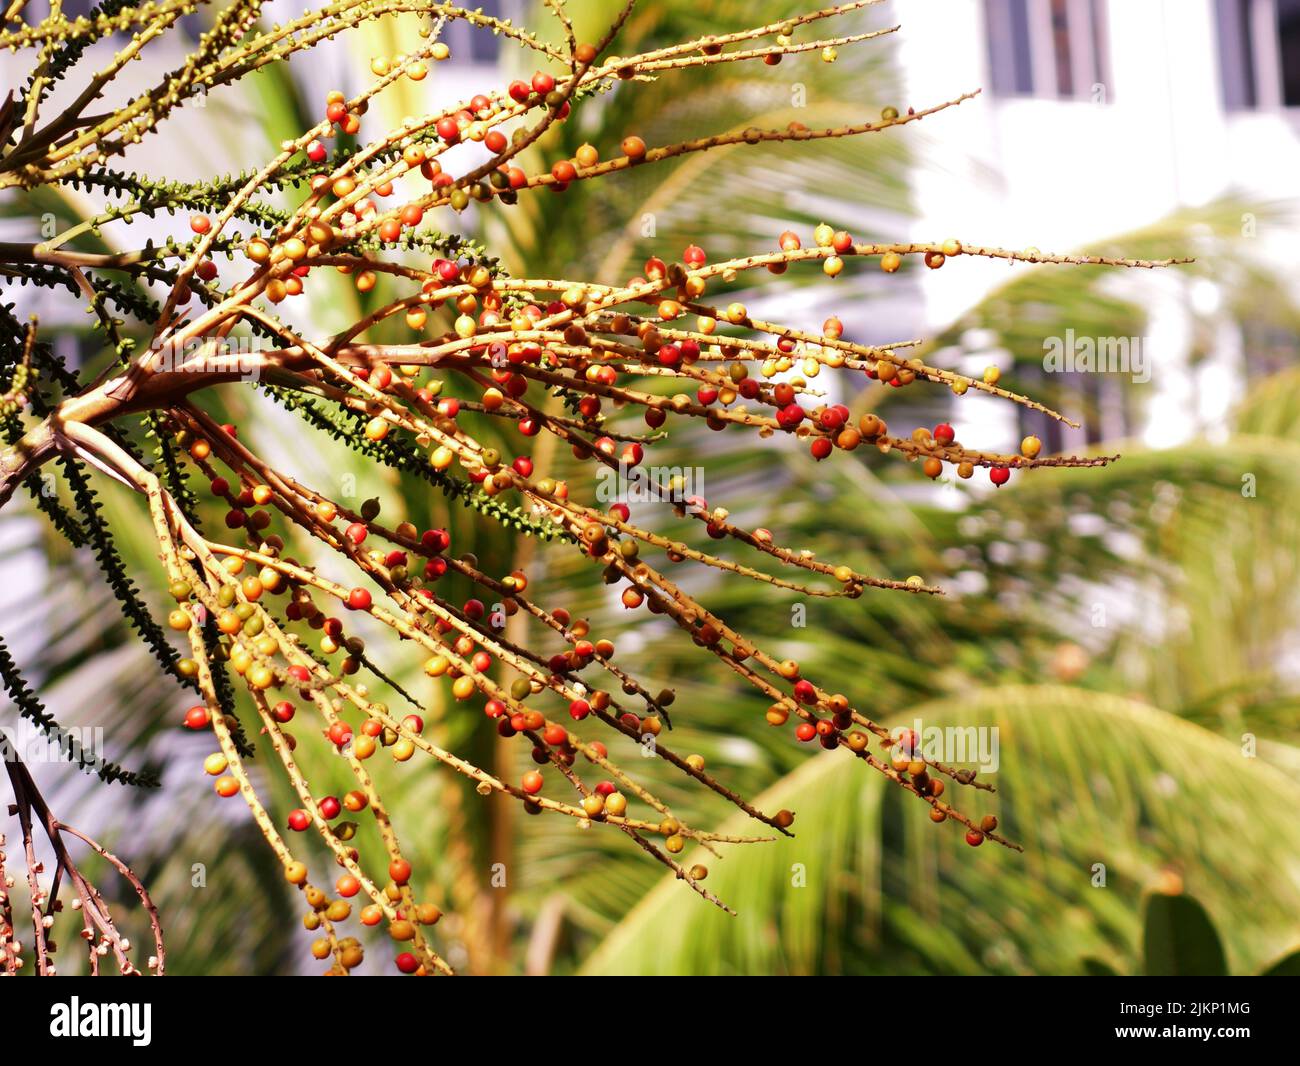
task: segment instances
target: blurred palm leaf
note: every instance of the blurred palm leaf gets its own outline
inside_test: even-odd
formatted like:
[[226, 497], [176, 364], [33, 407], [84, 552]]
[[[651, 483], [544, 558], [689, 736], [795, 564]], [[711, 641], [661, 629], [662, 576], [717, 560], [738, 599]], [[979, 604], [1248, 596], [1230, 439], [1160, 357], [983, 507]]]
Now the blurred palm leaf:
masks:
[[[1000, 730], [999, 794], [989, 802], [1007, 833], [1025, 844], [1024, 855], [986, 846], [972, 853], [957, 831], [930, 825], [925, 807], [842, 754], [830, 753], [813, 758], [759, 799], [762, 806], [796, 808], [803, 831], [795, 840], [735, 850], [710, 873], [709, 885], [741, 912], [735, 920], [681, 893], [666, 881], [638, 905], [583, 966], [585, 974], [872, 973], [1078, 973], [1089, 955], [1122, 972], [1138, 972], [1141, 946], [1140, 898], [1145, 888], [1176, 878], [1201, 900], [1221, 930], [1234, 970], [1259, 968], [1295, 935], [1294, 916], [1300, 901], [1300, 832], [1287, 812], [1300, 797], [1296, 783], [1203, 730], [1136, 702], [1067, 688], [1027, 687], [982, 691], [970, 697], [922, 706], [898, 719]], [[698, 852], [687, 861], [713, 862]]]

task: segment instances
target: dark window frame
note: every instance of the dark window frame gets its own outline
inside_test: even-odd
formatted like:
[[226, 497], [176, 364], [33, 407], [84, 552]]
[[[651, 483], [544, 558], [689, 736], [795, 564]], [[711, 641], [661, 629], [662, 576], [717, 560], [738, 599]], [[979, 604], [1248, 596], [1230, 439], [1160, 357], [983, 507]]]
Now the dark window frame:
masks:
[[983, 0], [984, 19], [991, 90], [999, 97], [1034, 97], [1071, 101], [1107, 102], [1111, 99], [1109, 29], [1104, 0]]

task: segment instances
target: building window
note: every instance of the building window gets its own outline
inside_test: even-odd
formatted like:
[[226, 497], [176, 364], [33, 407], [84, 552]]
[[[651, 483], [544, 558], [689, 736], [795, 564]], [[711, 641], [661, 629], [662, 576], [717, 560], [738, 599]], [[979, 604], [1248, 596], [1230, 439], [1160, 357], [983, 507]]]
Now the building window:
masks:
[[1300, 107], [1300, 0], [1215, 0], [1221, 88], [1224, 105], [1228, 110], [1272, 109], [1282, 107]]
[[[497, 61], [502, 38], [488, 29], [470, 25], [462, 19], [449, 19], [445, 24], [442, 38], [452, 50], [452, 60], [478, 64], [488, 64]], [[472, 6], [468, 3], [462, 6], [499, 19], [511, 18], [518, 25], [525, 6], [520, 0], [475, 0]]]
[[1251, 12], [1253, 0], [1216, 0], [1216, 15], [1221, 71], [1221, 83], [1224, 105], [1229, 110], [1251, 109], [1257, 105], [1256, 81]]
[[1029, 95], [1059, 99], [1089, 99], [1103, 102], [1110, 98], [1105, 0], [985, 0], [985, 17], [992, 90], [1002, 96]]
[[1277, 21], [1281, 72], [1283, 105], [1289, 107], [1300, 107], [1300, 0], [1277, 0]]

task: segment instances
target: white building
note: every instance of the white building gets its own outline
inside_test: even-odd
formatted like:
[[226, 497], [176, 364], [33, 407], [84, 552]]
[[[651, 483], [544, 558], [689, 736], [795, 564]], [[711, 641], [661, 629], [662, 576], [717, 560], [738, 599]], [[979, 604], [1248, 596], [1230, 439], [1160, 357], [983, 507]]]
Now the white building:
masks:
[[[892, 14], [902, 25], [899, 57], [908, 88], [907, 103], [919, 108], [983, 85], [982, 97], [923, 124], [936, 149], [915, 173], [919, 214], [913, 229], [917, 240], [951, 236], [1007, 247], [1064, 251], [1148, 225], [1181, 208], [1202, 206], [1234, 191], [1253, 204], [1294, 199], [1300, 150], [1300, 0], [892, 0]], [[1159, 369], [1150, 382], [1145, 424], [1094, 424], [1091, 436], [1137, 431], [1165, 443], [1183, 438], [1221, 417], [1238, 393], [1242, 331], [1225, 328], [1212, 358], [1194, 372], [1170, 373], [1186, 361], [1190, 344], [1185, 292], [1177, 297], [1157, 281], [1146, 343], [1150, 360]], [[919, 333], [931, 334], [951, 322], [1012, 270], [1003, 264], [964, 264], [922, 280]], [[1296, 230], [1242, 217], [1243, 238], [1256, 237], [1259, 251], [1285, 271]], [[1208, 282], [1190, 293], [1197, 312], [1212, 311], [1219, 296]], [[1116, 285], [1151, 285], [1152, 277], [1117, 277]], [[1282, 345], [1293, 354], [1295, 339], [1287, 336]], [[1082, 443], [1066, 434], [1062, 446]]]

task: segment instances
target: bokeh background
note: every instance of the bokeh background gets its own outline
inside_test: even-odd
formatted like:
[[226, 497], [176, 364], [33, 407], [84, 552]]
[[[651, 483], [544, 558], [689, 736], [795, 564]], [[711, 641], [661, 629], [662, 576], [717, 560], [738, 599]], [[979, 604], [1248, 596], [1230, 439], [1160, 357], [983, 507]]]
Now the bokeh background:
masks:
[[[1001, 747], [990, 810], [1026, 850], [971, 849], [906, 796], [840, 754], [814, 754], [763, 722], [764, 703], [706, 665], [675, 629], [628, 611], [572, 553], [513, 537], [305, 428], [252, 389], [226, 388], [210, 403], [260, 450], [323, 488], [355, 477], [357, 497], [383, 496], [386, 515], [445, 526], [497, 573], [524, 566], [546, 602], [588, 615], [635, 673], [678, 690], [672, 739], [764, 808], [797, 810], [796, 839], [709, 856], [710, 886], [740, 912], [732, 919], [669, 880], [625, 842], [523, 814], [425, 763], [375, 770], [410, 858], [448, 905], [442, 947], [472, 973], [1119, 974], [1174, 968], [1217, 938], [1232, 974], [1260, 973], [1300, 946], [1300, 596], [1300, 374], [1297, 370], [1295, 175], [1300, 171], [1300, 3], [1295, 0], [892, 0], [836, 21], [844, 33], [901, 24], [900, 32], [837, 55], [689, 71], [596, 97], [532, 151], [533, 166], [637, 132], [651, 144], [740, 127], [859, 122], [888, 105], [925, 107], [982, 85], [977, 100], [887, 134], [809, 145], [739, 147], [523, 198], [519, 206], [436, 220], [485, 241], [512, 273], [617, 280], [696, 241], [715, 259], [772, 247], [779, 231], [827, 222], [862, 239], [960, 240], [1016, 248], [1195, 258], [1193, 265], [1156, 273], [1018, 266], [965, 259], [891, 276], [855, 262], [837, 279], [793, 271], [738, 296], [764, 317], [811, 329], [835, 312], [854, 341], [923, 340], [926, 360], [973, 375], [996, 363], [1008, 384], [1074, 416], [1078, 431], [985, 397], [819, 380], [857, 414], [874, 409], [899, 430], [950, 420], [966, 444], [1004, 451], [1033, 431], [1053, 450], [1122, 452], [1106, 469], [1018, 473], [1007, 487], [922, 478], [914, 466], [861, 450], [820, 464], [788, 442], [680, 429], [654, 451], [657, 465], [704, 465], [704, 495], [788, 543], [887, 577], [917, 574], [950, 590], [942, 599], [883, 593], [802, 603], [765, 586], [699, 577], [691, 589], [736, 626], [884, 721], [996, 728]], [[216, 801], [200, 766], [210, 742], [174, 728], [184, 699], [132, 640], [91, 557], [69, 551], [19, 498], [0, 518], [0, 631], [64, 724], [103, 728], [108, 758], [162, 770], [158, 793], [107, 788], [58, 764], [33, 769], [61, 816], [97, 834], [152, 886], [168, 932], [173, 973], [311, 973], [297, 902], [241, 805]], [[209, 97], [128, 159], [131, 168], [190, 179], [247, 169], [313, 121], [328, 90], [367, 84], [370, 59], [411, 49], [415, 24], [392, 17]], [[454, 23], [451, 60], [376, 105], [390, 122], [532, 71], [525, 52]], [[643, 3], [612, 49], [623, 53], [804, 11], [794, 0], [658, 0]], [[421, 699], [443, 744], [516, 776], [527, 753], [499, 743], [487, 720], [445, 705], [412, 652], [397, 648], [387, 665]], [[107, 357], [85, 318], [50, 295], [7, 287], [2, 298], [36, 313], [73, 365], [101, 366]], [[99, 494], [142, 588], [162, 611], [165, 591], [139, 504], [105, 482]], [[80, 192], [0, 202], [2, 238], [34, 241], [51, 214], [64, 226], [86, 216]], [[1063, 373], [1044, 368], [1050, 338], [1126, 339], [1137, 367]], [[338, 281], [300, 312], [323, 334], [385, 301]], [[646, 761], [636, 765], [695, 824], [740, 827], [736, 818]], [[108, 231], [81, 247], [131, 247], [184, 229], [182, 219]], [[609, 0], [569, 0], [581, 39], [596, 38], [612, 10]], [[482, 7], [555, 32], [543, 6], [495, 0]], [[302, 746], [313, 784], [344, 781], [325, 753]], [[278, 810], [297, 803], [269, 773], [258, 778]], [[533, 458], [562, 472], [571, 461], [542, 442]], [[380, 947], [362, 970], [384, 973], [390, 951]], [[205, 26], [203, 8], [184, 25], [191, 40]], [[0, 74], [18, 76], [19, 59], [2, 56]], [[679, 528], [665, 508], [655, 528]]]

